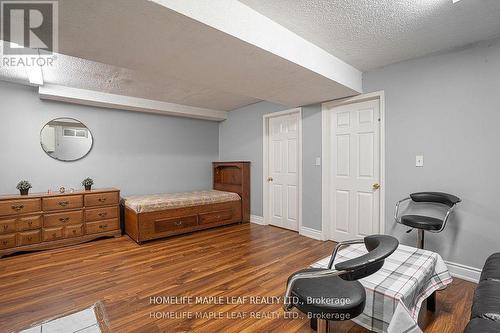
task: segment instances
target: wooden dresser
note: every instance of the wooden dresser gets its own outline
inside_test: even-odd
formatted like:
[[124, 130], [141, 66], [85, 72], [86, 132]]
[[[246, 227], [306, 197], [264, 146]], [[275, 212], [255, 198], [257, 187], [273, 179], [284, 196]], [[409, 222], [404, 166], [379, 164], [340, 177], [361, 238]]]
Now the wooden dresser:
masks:
[[0, 257], [20, 251], [30, 251], [47, 249], [80, 243], [107, 236], [121, 237], [120, 222], [120, 211], [119, 207], [120, 193], [118, 189], [97, 189], [89, 191], [80, 191], [69, 193], [31, 194], [27, 196], [14, 195], [0, 196]]

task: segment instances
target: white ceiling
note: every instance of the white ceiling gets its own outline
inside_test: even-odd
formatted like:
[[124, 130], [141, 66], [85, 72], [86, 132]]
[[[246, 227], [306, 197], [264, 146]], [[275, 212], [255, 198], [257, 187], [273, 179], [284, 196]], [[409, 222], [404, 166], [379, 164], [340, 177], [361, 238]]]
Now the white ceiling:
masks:
[[363, 71], [387, 65], [393, 63], [466, 45], [475, 42], [492, 38], [500, 34], [500, 0], [462, 0], [454, 5], [451, 0], [240, 0], [240, 1], [348, 63]]
[[[123, 89], [125, 93], [149, 95], [151, 87], [155, 94], [165, 91], [161, 100], [195, 106], [229, 110], [261, 100], [266, 100], [290, 106], [297, 106], [357, 94], [361, 88], [361, 73], [352, 67], [337, 60], [344, 67], [352, 68], [359, 83], [354, 89], [346, 83], [341, 83], [283, 57], [235, 37], [228, 33], [180, 13], [181, 9], [172, 10], [168, 4], [142, 0], [59, 0], [59, 53], [132, 71], [136, 78], [148, 83], [141, 86], [133, 85], [131, 90], [121, 85], [132, 79], [121, 71], [104, 73], [110, 79], [109, 89]], [[236, 1], [232, 0], [232, 9], [243, 9], [249, 33], [259, 28], [252, 25], [253, 16], [264, 17]], [[181, 7], [185, 4], [195, 5], [199, 10], [204, 6], [195, 0], [184, 0], [173, 4]], [[212, 5], [203, 12], [210, 17], [217, 17], [217, 13], [210, 12]], [[266, 18], [264, 18], [287, 33], [295, 35]], [[309, 44], [330, 57], [337, 59], [310, 43]], [[267, 39], [271, 40], [275, 37], [270, 29]], [[280, 44], [277, 39], [273, 44]]]
[[[452, 0], [226, 0], [211, 1], [189, 0], [59, 0], [59, 53], [56, 67], [43, 69], [43, 79], [46, 84], [87, 90], [222, 111], [228, 111], [263, 100], [269, 101], [293, 107], [355, 95], [361, 92], [361, 69], [365, 70], [490, 38], [500, 34], [500, 0], [462, 0], [453, 6]], [[0, 78], [23, 83], [27, 82], [29, 69], [0, 67]]]

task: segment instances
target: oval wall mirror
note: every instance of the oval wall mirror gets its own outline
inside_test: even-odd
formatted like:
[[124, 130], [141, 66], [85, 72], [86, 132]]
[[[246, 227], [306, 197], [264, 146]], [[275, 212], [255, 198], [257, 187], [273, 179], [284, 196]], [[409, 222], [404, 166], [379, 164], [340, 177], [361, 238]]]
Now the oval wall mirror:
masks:
[[40, 133], [40, 142], [43, 150], [52, 158], [62, 161], [74, 161], [85, 157], [91, 150], [93, 143], [93, 138], [89, 129], [81, 122], [75, 119], [69, 118], [56, 118], [46, 124], [42, 129]]

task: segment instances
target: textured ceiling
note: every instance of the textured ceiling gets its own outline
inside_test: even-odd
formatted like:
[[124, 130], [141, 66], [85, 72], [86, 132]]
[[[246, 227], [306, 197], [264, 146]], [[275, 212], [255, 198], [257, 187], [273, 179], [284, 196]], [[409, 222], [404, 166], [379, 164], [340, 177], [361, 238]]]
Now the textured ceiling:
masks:
[[495, 37], [500, 34], [500, 0], [462, 0], [454, 5], [451, 0], [240, 0], [240, 1], [346, 62], [363, 71], [393, 63], [461, 46]]
[[[260, 101], [257, 99], [226, 92], [200, 84], [186, 81], [178, 78], [172, 79], [167, 79], [160, 74], [133, 70], [70, 56], [57, 54], [57, 66], [42, 68], [44, 83], [96, 91], [120, 95], [142, 98], [198, 107], [228, 111]], [[22, 67], [0, 67], [0, 78], [9, 81], [24, 83], [28, 82], [28, 72]]]
[[[59, 16], [59, 48], [56, 66], [42, 68], [44, 83], [128, 96], [136, 97], [216, 110], [229, 111], [263, 100], [294, 107], [358, 94], [361, 89], [361, 72], [236, 0], [221, 1], [216, 4], [194, 0], [173, 1], [121, 0], [59, 0], [58, 4]], [[29, 69], [0, 68], [0, 78], [26, 84]], [[191, 5], [195, 13], [189, 11]]]
[[[118, 94], [145, 94], [164, 91], [163, 101], [222, 110], [230, 110], [262, 100], [266, 100], [290, 106], [304, 105], [316, 102], [354, 95], [356, 91], [324, 76], [262, 49], [151, 1], [139, 0], [59, 0], [59, 53], [115, 67], [111, 70], [103, 73], [118, 90], [124, 88], [121, 84], [137, 77], [149, 82], [141, 87], [131, 82], [128, 90]], [[115, 72], [116, 68], [127, 68], [135, 74], [133, 78], [122, 72]], [[212, 97], [212, 101], [204, 102]], [[250, 11], [246, 6], [240, 6]]]

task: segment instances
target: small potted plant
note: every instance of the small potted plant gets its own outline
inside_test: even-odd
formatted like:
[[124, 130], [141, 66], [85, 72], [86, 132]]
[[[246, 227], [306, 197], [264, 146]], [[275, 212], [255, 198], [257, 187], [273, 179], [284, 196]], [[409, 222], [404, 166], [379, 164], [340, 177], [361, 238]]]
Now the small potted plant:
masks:
[[90, 191], [92, 186], [94, 183], [93, 179], [89, 178], [85, 178], [82, 182], [82, 184], [85, 188], [86, 191]]
[[19, 182], [16, 187], [20, 192], [21, 195], [28, 195], [29, 189], [33, 187], [32, 186], [30, 182], [25, 180], [23, 180]]

